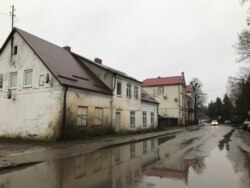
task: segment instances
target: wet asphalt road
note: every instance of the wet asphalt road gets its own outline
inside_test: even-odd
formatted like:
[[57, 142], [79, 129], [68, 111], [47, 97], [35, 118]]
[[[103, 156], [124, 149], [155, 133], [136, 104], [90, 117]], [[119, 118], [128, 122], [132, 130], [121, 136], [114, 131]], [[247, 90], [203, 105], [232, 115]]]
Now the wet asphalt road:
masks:
[[191, 188], [250, 188], [250, 154], [240, 149], [238, 145], [237, 140], [241, 135], [239, 130], [227, 126], [212, 127], [208, 125], [195, 131], [192, 130], [169, 136], [156, 138], [108, 148], [87, 154], [49, 161], [31, 165], [24, 167], [0, 172], [0, 188], [53, 188], [110, 188], [132, 187], [141, 188]]

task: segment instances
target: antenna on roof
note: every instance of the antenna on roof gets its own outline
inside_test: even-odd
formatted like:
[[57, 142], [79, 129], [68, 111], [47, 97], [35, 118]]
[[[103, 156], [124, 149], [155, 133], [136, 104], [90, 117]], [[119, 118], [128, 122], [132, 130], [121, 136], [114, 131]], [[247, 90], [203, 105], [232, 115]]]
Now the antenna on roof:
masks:
[[10, 13], [12, 22], [11, 25], [11, 31], [14, 27], [14, 17], [16, 16], [14, 12], [15, 12], [16, 8], [15, 10], [14, 5], [12, 5], [11, 8], [11, 12]]

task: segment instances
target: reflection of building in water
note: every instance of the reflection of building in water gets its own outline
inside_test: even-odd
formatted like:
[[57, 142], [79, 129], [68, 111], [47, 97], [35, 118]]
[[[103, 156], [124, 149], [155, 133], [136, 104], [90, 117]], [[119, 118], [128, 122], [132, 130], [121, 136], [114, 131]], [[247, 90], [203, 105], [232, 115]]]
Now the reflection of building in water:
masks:
[[151, 167], [146, 173], [147, 176], [156, 176], [162, 178], [167, 178], [183, 180], [186, 184], [188, 183], [188, 179], [189, 167], [191, 167], [198, 173], [200, 173], [205, 167], [203, 160], [203, 158], [189, 159], [183, 159], [183, 155], [178, 153], [182, 148], [184, 146], [181, 144], [172, 144], [174, 145], [169, 145], [166, 147], [161, 147], [159, 150], [159, 154], [160, 160]]
[[58, 188], [91, 188], [108, 187], [117, 188], [134, 186], [134, 180], [142, 175], [142, 168], [151, 164], [158, 160], [159, 160], [158, 143], [157, 139], [154, 140], [148, 140], [143, 142], [130, 144], [118, 147], [102, 150], [87, 154], [49, 162], [44, 162], [36, 165], [11, 172], [7, 172], [0, 176], [0, 188], [14, 188], [18, 187], [31, 188], [44, 188], [42, 187], [51, 188], [49, 187]]

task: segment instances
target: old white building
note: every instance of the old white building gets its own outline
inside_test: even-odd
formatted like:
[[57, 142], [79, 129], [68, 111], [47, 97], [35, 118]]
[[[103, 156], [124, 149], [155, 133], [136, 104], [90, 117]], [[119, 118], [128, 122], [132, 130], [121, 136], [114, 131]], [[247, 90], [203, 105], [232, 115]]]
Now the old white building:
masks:
[[188, 110], [188, 106], [186, 92], [186, 86], [184, 74], [183, 72], [181, 76], [165, 77], [161, 77], [145, 79], [143, 82], [143, 89], [144, 89], [159, 102], [159, 114], [162, 118], [167, 120], [172, 124], [187, 124], [185, 123], [189, 120], [188, 114], [187, 116]]
[[141, 129], [142, 125], [141, 104], [141, 82], [121, 72], [90, 61], [84, 61], [87, 59], [72, 53], [70, 47], [60, 47], [26, 32], [20, 29], [14, 28], [8, 37], [0, 50], [0, 112], [1, 116], [0, 121], [0, 136], [53, 140], [60, 138], [80, 136], [84, 134], [90, 134], [98, 132], [108, 132], [113, 129], [120, 130], [134, 130]]
[[142, 128], [156, 128], [158, 125], [158, 110], [159, 102], [158, 102], [143, 89], [142, 88], [142, 93], [141, 97], [142, 105], [141, 103], [142, 109], [141, 107], [142, 119]]
[[[76, 58], [90, 69], [96, 76], [102, 80], [109, 89], [113, 91], [112, 104], [112, 110], [113, 108], [112, 117], [116, 131], [125, 130], [136, 130], [140, 129], [151, 128], [151, 123], [150, 116], [154, 117], [154, 123], [152, 125], [157, 126], [158, 124], [157, 102], [152, 99], [149, 101], [144, 102], [147, 98], [149, 100], [150, 97], [143, 97], [145, 93], [143, 95], [141, 88], [141, 82], [127, 75], [127, 74], [109, 67], [102, 64], [102, 60], [97, 58], [96, 58], [94, 62], [90, 60], [75, 54]], [[148, 112], [147, 117], [148, 121], [147, 125], [143, 124], [143, 113]]]
[[1, 59], [0, 66], [0, 112], [1, 116], [0, 121], [1, 128], [0, 132], [0, 136], [32, 138], [35, 139], [56, 139], [61, 136], [68, 137], [75, 136], [93, 127], [105, 130], [110, 128], [111, 124], [111, 100], [112, 91], [107, 87], [92, 73], [88, 71], [78, 62], [75, 59], [67, 49], [57, 46], [28, 33], [19, 29], [15, 28], [10, 34], [1, 49], [0, 58]]

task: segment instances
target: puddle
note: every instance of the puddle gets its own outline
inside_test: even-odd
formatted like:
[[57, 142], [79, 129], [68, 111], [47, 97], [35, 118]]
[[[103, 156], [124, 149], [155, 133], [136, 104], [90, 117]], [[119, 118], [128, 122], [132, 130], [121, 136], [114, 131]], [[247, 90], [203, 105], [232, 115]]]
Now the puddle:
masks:
[[[248, 154], [237, 150], [239, 155], [235, 156], [235, 146], [231, 146], [231, 150], [227, 150], [224, 146], [222, 149], [216, 146], [210, 153], [208, 157], [197, 156], [192, 158], [188, 157], [187, 153], [193, 151], [187, 147], [185, 152], [178, 152], [183, 149], [183, 143], [171, 142], [175, 138], [169, 137], [161, 137], [154, 139], [108, 148], [95, 152], [59, 160], [45, 162], [15, 170], [16, 171], [10, 171], [0, 175], [0, 188], [35, 188], [62, 188], [97, 188], [101, 187], [108, 188], [134, 188], [159, 188], [163, 187], [178, 188], [202, 188], [221, 187], [234, 188], [249, 187], [250, 171], [250, 158]], [[200, 139], [196, 137], [191, 139], [187, 139], [186, 146]], [[231, 135], [224, 137], [224, 143], [231, 144], [229, 141], [232, 137], [233, 133]]]

